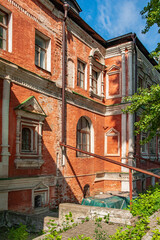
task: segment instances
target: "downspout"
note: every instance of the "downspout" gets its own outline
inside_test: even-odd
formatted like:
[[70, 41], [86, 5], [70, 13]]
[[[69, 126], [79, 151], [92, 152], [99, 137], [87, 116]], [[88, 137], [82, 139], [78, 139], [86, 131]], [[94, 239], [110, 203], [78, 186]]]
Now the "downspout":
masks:
[[133, 41], [134, 46], [135, 58], [135, 94], [137, 91], [137, 54], [136, 41], [136, 34], [134, 34], [131, 36]]
[[62, 60], [62, 143], [65, 143], [65, 92], [66, 76], [66, 32], [65, 32], [67, 16], [68, 12], [69, 6], [65, 1], [63, 6], [64, 8], [64, 15], [62, 31], [63, 36], [62, 45], [62, 53], [63, 51]]

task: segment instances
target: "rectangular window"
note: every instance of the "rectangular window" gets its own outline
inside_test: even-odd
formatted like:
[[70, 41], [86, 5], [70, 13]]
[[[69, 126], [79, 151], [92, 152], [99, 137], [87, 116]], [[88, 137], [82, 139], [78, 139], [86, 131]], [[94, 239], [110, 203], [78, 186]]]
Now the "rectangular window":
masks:
[[46, 48], [46, 40], [41, 37], [37, 35], [35, 37], [35, 64], [40, 67], [44, 69], [46, 69], [46, 58], [47, 56], [46, 51], [47, 53]]
[[85, 64], [82, 62], [78, 60], [77, 71], [77, 86], [81, 86], [79, 87], [84, 88], [85, 86], [84, 87], [85, 79]]
[[0, 11], [0, 48], [4, 50], [7, 50], [7, 43], [8, 27], [8, 14], [7, 14], [1, 10]]
[[151, 139], [149, 143], [149, 154], [151, 155], [155, 155], [156, 153], [156, 137], [155, 137]]
[[92, 70], [92, 83], [93, 93], [98, 94], [98, 73], [96, 71]]
[[[148, 144], [144, 143], [146, 144], [141, 145], [141, 153], [144, 154], [148, 154], [148, 149], [147, 148]], [[141, 136], [141, 141], [144, 141], [146, 139], [147, 135], [144, 133], [142, 133]]]

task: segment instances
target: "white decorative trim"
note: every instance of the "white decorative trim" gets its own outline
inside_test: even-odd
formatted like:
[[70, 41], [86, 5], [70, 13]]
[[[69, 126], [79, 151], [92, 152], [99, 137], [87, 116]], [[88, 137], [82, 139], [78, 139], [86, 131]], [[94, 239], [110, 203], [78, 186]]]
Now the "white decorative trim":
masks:
[[23, 169], [27, 168], [31, 169], [33, 168], [40, 169], [40, 168], [44, 163], [44, 161], [43, 160], [39, 160], [33, 159], [29, 158], [31, 159], [15, 159], [15, 162], [14, 160], [17, 169], [23, 168]]
[[[105, 148], [104, 146], [105, 152], [105, 156], [120, 156], [120, 134], [116, 129], [112, 128], [110, 130], [105, 133], [105, 142], [104, 140], [105, 144]], [[107, 144], [108, 140], [108, 136], [109, 138], [111, 136], [117, 136], [118, 138], [117, 146], [118, 150], [117, 155], [116, 153], [112, 154], [108, 154]]]
[[2, 143], [1, 147], [2, 147], [1, 157], [2, 161], [0, 163], [0, 177], [8, 177], [9, 155], [10, 157], [8, 141], [9, 133], [9, 113], [10, 95], [10, 81], [9, 77], [3, 80], [3, 90], [2, 107]]
[[[121, 161], [126, 164], [126, 144], [127, 138], [126, 140], [127, 134], [126, 136], [127, 132], [126, 123], [127, 118], [126, 114], [122, 114], [121, 117], [121, 151], [122, 149], [121, 155], [122, 159]], [[123, 167], [121, 167], [121, 171], [123, 172], [127, 172], [129, 170]]]
[[93, 182], [104, 181], [108, 180], [113, 181], [121, 181], [128, 182], [129, 180], [129, 175], [128, 173], [114, 172], [99, 172], [101, 173], [96, 173], [95, 181]]
[[[45, 184], [42, 182], [41, 182], [32, 189], [32, 207], [35, 208], [36, 211], [41, 210], [41, 208], [46, 206], [47, 204], [48, 206], [49, 200], [49, 187]], [[42, 207], [36, 209], [35, 206], [34, 205], [34, 200], [37, 195], [41, 195], [42, 197], [42, 202], [44, 206], [40, 206]]]
[[122, 97], [125, 97], [126, 95], [126, 67], [125, 63], [126, 65], [125, 54], [125, 48], [123, 48], [121, 49], [122, 61], [121, 59], [122, 63]]
[[[9, 2], [21, 12], [23, 13], [30, 18], [41, 25], [42, 25], [50, 31], [50, 32], [55, 33], [57, 33], [59, 35], [58, 32], [56, 32], [55, 28], [53, 27], [49, 27], [51, 26], [53, 25], [46, 25], [42, 15], [40, 14], [38, 15], [37, 13], [37, 16], [32, 14], [31, 11], [33, 12], [34, 11], [26, 7], [26, 9], [24, 8], [19, 4], [16, 1], [12, 0], [8, 0], [8, 2]], [[61, 13], [60, 15], [59, 10], [58, 12], [54, 7], [50, 9], [51, 13], [53, 10], [54, 15], [57, 15], [55, 16], [60, 17]], [[43, 0], [39, 0], [41, 1]]]
[[26, 178], [22, 177], [23, 178], [8, 179], [0, 180], [0, 192], [11, 191], [16, 191], [20, 190], [31, 189], [31, 190], [37, 185], [42, 182], [48, 186], [55, 186], [56, 184], [56, 177], [53, 175], [49, 175], [51, 176], [43, 176], [31, 177], [31, 176]]

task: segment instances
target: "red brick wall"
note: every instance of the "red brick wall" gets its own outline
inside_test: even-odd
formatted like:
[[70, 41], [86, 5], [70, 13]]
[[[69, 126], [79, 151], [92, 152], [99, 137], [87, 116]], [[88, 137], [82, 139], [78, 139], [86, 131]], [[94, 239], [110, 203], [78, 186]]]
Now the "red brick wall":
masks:
[[8, 210], [16, 211], [21, 212], [30, 212], [32, 209], [32, 203], [31, 190], [21, 190], [23, 191], [19, 191], [9, 192], [8, 195]]
[[[60, 137], [59, 132], [61, 127], [59, 118], [60, 118], [57, 100], [43, 95], [23, 87], [19, 86], [13, 83], [11, 87], [10, 106], [10, 112], [9, 116], [10, 120], [9, 132], [10, 132], [9, 138], [10, 152], [11, 153], [10, 162], [9, 175], [10, 177], [17, 176], [29, 176], [45, 174], [45, 175], [50, 174], [55, 174], [56, 170], [56, 156], [57, 146], [59, 146]], [[16, 169], [14, 162], [16, 153], [16, 116], [14, 108], [31, 96], [34, 96], [40, 104], [43, 109], [47, 115], [47, 116], [44, 122], [43, 129], [43, 135], [42, 140], [43, 146], [42, 151], [44, 163], [40, 169]]]
[[[19, 0], [16, 0], [16, 3], [20, 5], [24, 9], [25, 9], [37, 19], [41, 19], [42, 23], [35, 21], [17, 8], [18, 7], [14, 6], [8, 1], [0, 0], [0, 4], [11, 11], [13, 15], [13, 27], [12, 32], [13, 30], [12, 53], [0, 49], [0, 56], [26, 69], [36, 73], [44, 77], [54, 80], [54, 81], [60, 77], [61, 71], [61, 46], [57, 48], [56, 42], [56, 38], [62, 40], [61, 32], [62, 24], [60, 20], [56, 18], [53, 14], [37, 1], [27, 0], [23, 1]], [[49, 38], [51, 39], [51, 54], [52, 58], [51, 65], [51, 73], [39, 68], [35, 64], [35, 29], [41, 32]], [[54, 31], [50, 30], [50, 31], [45, 28], [45, 24], [51, 28], [54, 28]], [[42, 7], [44, 11], [41, 10]]]

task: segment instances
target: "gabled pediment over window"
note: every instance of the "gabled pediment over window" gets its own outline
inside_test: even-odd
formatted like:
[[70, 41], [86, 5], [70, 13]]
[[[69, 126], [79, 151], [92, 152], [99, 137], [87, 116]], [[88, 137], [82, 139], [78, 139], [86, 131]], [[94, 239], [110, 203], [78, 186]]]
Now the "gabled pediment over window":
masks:
[[120, 67], [114, 64], [115, 65], [112, 65], [108, 71], [108, 73], [118, 71], [120, 71]]
[[17, 117], [16, 140], [17, 138], [16, 145], [16, 155], [15, 164], [17, 169], [20, 168], [38, 168], [38, 169], [42, 166], [44, 162], [42, 157], [42, 143], [43, 131], [42, 126], [44, 121], [46, 117], [46, 115], [44, 111], [34, 96], [32, 96], [20, 104], [15, 108], [15, 110]]
[[105, 134], [110, 135], [115, 135], [119, 134], [118, 131], [113, 128], [109, 129], [109, 131]]
[[47, 190], [48, 190], [48, 186], [42, 182], [39, 183], [39, 184], [34, 187], [34, 191]]
[[26, 111], [26, 112], [38, 114], [46, 117], [46, 115], [44, 111], [34, 96], [32, 96], [30, 97], [15, 108], [15, 110], [19, 110]]

